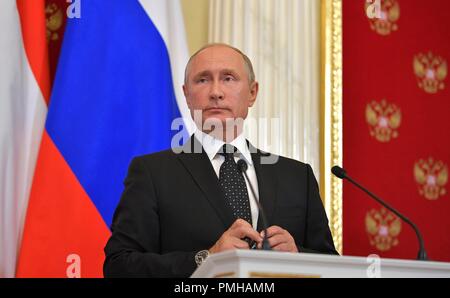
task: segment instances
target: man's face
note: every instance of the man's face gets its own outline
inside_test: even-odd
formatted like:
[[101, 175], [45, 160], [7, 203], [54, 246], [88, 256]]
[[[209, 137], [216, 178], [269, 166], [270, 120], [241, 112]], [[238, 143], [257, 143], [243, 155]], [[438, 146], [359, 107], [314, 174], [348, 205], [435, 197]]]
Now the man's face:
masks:
[[258, 82], [250, 83], [248, 73], [245, 66], [243, 57], [233, 49], [223, 46], [214, 46], [205, 49], [196, 55], [192, 60], [187, 72], [187, 78], [183, 89], [192, 117], [194, 117], [194, 110], [201, 110], [203, 123], [206, 119], [213, 118], [217, 119], [224, 124], [226, 119], [236, 119], [240, 118], [245, 119], [248, 113], [248, 108], [252, 106], [255, 102], [258, 90]]

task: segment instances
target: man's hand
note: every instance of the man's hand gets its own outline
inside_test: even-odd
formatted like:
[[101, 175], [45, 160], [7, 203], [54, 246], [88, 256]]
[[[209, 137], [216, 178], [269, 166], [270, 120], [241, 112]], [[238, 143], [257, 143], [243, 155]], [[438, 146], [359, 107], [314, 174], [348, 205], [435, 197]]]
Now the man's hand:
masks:
[[[268, 241], [273, 250], [277, 251], [292, 252], [299, 252], [297, 247], [294, 239], [289, 232], [285, 230], [278, 226], [272, 226], [267, 229], [267, 235]], [[264, 234], [264, 231], [260, 232], [261, 238]], [[258, 243], [258, 248], [261, 248], [262, 244]]]
[[228, 230], [224, 232], [217, 242], [209, 250], [210, 253], [216, 253], [228, 250], [237, 249], [249, 249], [248, 243], [241, 239], [247, 237], [259, 243], [262, 241], [262, 236], [246, 221], [242, 219], [237, 219]]

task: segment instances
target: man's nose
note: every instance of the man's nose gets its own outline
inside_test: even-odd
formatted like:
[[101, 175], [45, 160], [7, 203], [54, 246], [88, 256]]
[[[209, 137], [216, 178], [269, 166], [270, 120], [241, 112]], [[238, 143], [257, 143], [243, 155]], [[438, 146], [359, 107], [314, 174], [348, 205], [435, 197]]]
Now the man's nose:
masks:
[[213, 100], [221, 100], [224, 98], [224, 94], [222, 90], [219, 82], [215, 80], [211, 86], [210, 95], [210, 99]]

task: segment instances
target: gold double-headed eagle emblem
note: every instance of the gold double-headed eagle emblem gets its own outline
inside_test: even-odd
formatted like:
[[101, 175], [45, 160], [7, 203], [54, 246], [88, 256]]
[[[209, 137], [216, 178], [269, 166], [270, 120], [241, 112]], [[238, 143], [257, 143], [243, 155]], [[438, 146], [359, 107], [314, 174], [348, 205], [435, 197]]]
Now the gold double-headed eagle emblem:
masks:
[[[381, 0], [381, 10], [379, 13], [379, 17], [375, 18], [369, 19], [370, 25], [372, 30], [383, 36], [386, 36], [399, 29], [397, 23], [400, 17], [400, 7], [399, 3], [395, 0]], [[366, 1], [365, 7], [366, 11], [370, 3]]]
[[427, 159], [421, 159], [415, 163], [414, 168], [414, 176], [417, 183], [419, 187], [419, 194], [429, 200], [436, 200], [440, 197], [445, 195], [446, 191], [445, 187], [448, 181], [448, 167], [441, 161], [436, 161], [431, 157]]
[[431, 51], [427, 54], [420, 53], [414, 57], [413, 65], [415, 74], [418, 80], [418, 84], [421, 89], [428, 93], [433, 94], [437, 93], [439, 90], [443, 90], [445, 87], [444, 81], [447, 76], [448, 69], [447, 68], [447, 63], [442, 57], [434, 55]]
[[55, 3], [49, 3], [46, 7], [45, 11], [46, 19], [46, 28], [47, 42], [54, 41], [59, 39], [59, 35], [57, 31], [60, 29], [63, 23], [63, 12], [61, 8]]
[[401, 123], [402, 116], [401, 111], [395, 104], [388, 103], [386, 100], [382, 100], [381, 103], [374, 101], [366, 105], [366, 120], [369, 125], [370, 133], [375, 139], [381, 142], [389, 142], [393, 138], [398, 138], [398, 129]]
[[375, 247], [380, 251], [384, 252], [389, 250], [393, 247], [398, 245], [399, 242], [398, 237], [400, 233], [402, 228], [402, 224], [400, 219], [394, 214], [388, 211], [384, 207], [379, 210], [373, 209], [368, 212], [365, 219], [366, 228], [369, 238], [370, 244]]

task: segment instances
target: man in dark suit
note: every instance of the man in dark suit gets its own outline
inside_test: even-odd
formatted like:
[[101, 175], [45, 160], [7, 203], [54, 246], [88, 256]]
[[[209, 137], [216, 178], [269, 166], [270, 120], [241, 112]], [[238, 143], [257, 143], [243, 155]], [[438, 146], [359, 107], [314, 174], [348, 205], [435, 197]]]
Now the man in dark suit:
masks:
[[[268, 154], [254, 148], [242, 135], [243, 120], [256, 99], [258, 90], [250, 60], [239, 50], [224, 44], [210, 44], [201, 49], [191, 57], [186, 68], [184, 91], [189, 108], [198, 128], [196, 132], [183, 147], [135, 158], [130, 165], [123, 195], [114, 215], [112, 227], [112, 235], [105, 248], [106, 258], [104, 265], [105, 277], [124, 276], [175, 277], [188, 277], [211, 254], [233, 249], [249, 249], [254, 242], [260, 248], [263, 239], [262, 222], [255, 200], [259, 200], [267, 214], [267, 220], [270, 226], [267, 230], [268, 241], [273, 250], [292, 252], [311, 252], [336, 254], [327, 219], [319, 194], [317, 182], [309, 165], [293, 160]], [[242, 158], [248, 166], [247, 172], [250, 181], [245, 180], [235, 162]], [[249, 182], [255, 187], [255, 198], [250, 190]], [[200, 111], [200, 120], [193, 115]]]

